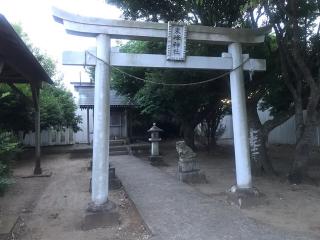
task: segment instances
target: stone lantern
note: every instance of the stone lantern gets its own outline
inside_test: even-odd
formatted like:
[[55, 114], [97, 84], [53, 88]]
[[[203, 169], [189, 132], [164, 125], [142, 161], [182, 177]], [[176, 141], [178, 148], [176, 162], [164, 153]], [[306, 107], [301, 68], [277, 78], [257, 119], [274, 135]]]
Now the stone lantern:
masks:
[[150, 136], [149, 140], [151, 143], [151, 154], [149, 158], [151, 165], [160, 165], [162, 162], [162, 158], [159, 153], [159, 143], [161, 140], [160, 136], [159, 135], [160, 132], [163, 132], [163, 130], [156, 126], [156, 123], [153, 123], [153, 126], [147, 131], [151, 133], [151, 138]]

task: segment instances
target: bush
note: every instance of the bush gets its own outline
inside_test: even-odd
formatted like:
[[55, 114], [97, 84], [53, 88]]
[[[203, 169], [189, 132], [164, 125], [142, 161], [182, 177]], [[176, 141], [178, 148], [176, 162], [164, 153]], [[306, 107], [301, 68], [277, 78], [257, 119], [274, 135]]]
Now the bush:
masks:
[[11, 163], [13, 159], [16, 155], [21, 149], [19, 144], [17, 140], [12, 133], [0, 130], [0, 195], [2, 195], [8, 186], [8, 185], [12, 183], [12, 180], [10, 179], [11, 173]]

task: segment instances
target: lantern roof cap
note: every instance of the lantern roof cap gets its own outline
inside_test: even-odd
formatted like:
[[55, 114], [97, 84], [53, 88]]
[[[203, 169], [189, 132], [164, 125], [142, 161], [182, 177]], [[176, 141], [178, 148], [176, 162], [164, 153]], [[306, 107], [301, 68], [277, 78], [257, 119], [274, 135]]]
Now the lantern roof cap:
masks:
[[156, 123], [153, 123], [153, 126], [147, 131], [150, 132], [162, 132], [163, 130], [156, 126]]

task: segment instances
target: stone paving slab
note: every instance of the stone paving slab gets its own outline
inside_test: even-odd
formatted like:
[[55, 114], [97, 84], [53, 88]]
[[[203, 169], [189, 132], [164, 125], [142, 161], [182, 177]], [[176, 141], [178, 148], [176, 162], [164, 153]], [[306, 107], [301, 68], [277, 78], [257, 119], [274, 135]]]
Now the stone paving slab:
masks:
[[157, 168], [150, 165], [149, 163], [132, 156], [116, 156], [110, 157], [111, 162], [116, 168], [116, 173], [122, 182], [128, 194], [135, 204], [144, 221], [151, 231], [153, 235], [152, 240], [254, 240], [306, 240], [319, 239], [315, 236], [306, 234], [291, 232], [287, 232], [272, 226], [259, 223], [243, 215], [240, 210], [232, 207], [223, 202], [207, 196], [197, 191], [190, 186], [179, 182], [174, 178]]

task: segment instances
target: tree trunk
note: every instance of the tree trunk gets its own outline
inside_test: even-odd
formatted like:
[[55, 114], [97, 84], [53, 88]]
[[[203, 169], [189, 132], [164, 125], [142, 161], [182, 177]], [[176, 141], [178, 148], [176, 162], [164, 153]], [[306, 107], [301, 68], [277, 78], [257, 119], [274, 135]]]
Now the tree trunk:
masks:
[[211, 137], [212, 133], [211, 135], [211, 122], [210, 120], [206, 120], [207, 128], [206, 136], [207, 138], [207, 150], [209, 154], [210, 152], [210, 148], [211, 150], [210, 144], [211, 146], [211, 139], [212, 141]]
[[186, 144], [188, 146], [194, 150], [195, 150], [194, 135], [194, 128], [193, 124], [188, 123], [184, 122], [182, 126], [183, 137]]
[[308, 175], [308, 170], [309, 154], [312, 142], [314, 127], [311, 123], [305, 126], [305, 127], [302, 135], [296, 146], [295, 150], [294, 159], [288, 178], [290, 182], [290, 183], [299, 184], [303, 182], [305, 180], [309, 178]]
[[208, 126], [207, 135], [207, 150], [209, 154], [212, 148], [213, 149], [217, 146], [216, 137], [216, 133], [217, 129], [216, 125], [212, 119], [211, 120], [207, 120], [207, 128]]
[[[295, 150], [294, 160], [288, 178], [290, 182], [295, 184], [299, 184], [306, 180], [309, 180], [308, 172], [309, 154], [311, 149], [313, 137], [314, 136], [315, 124], [317, 121], [317, 107], [319, 103], [319, 92], [315, 89], [311, 89], [311, 92], [308, 105], [305, 123], [303, 121], [303, 112], [299, 112], [301, 120], [299, 127], [296, 128], [297, 131], [297, 142]], [[300, 137], [298, 134], [301, 134]]]
[[300, 99], [295, 99], [294, 103], [295, 105], [295, 117], [296, 135], [296, 142], [299, 142], [300, 138], [301, 139], [303, 132], [304, 124], [303, 109], [302, 104], [302, 100]]
[[260, 176], [263, 174], [271, 175], [275, 175], [275, 172], [269, 159], [266, 145], [268, 134], [268, 132], [265, 132], [260, 121], [257, 111], [257, 107], [256, 103], [248, 103], [248, 112], [249, 134], [250, 151], [251, 167], [251, 171], [254, 176]]

